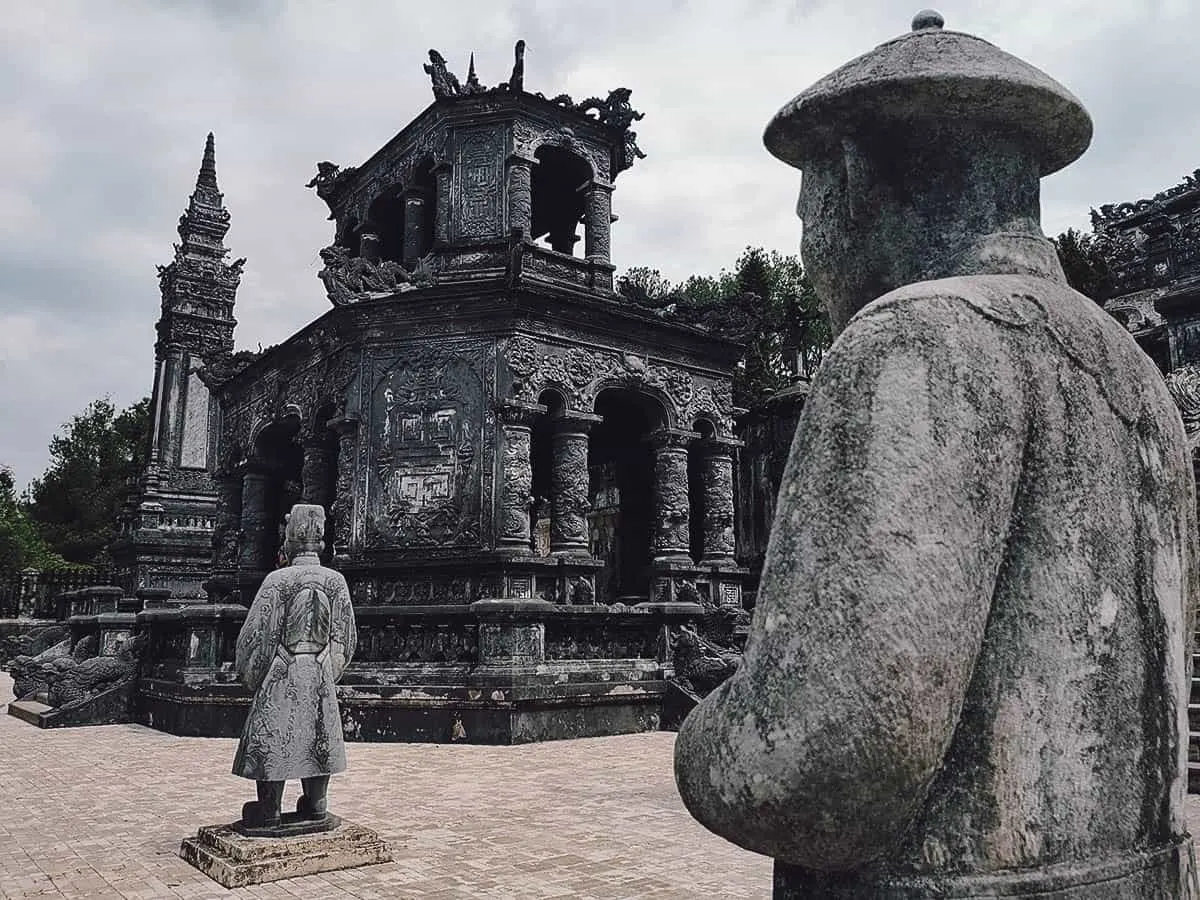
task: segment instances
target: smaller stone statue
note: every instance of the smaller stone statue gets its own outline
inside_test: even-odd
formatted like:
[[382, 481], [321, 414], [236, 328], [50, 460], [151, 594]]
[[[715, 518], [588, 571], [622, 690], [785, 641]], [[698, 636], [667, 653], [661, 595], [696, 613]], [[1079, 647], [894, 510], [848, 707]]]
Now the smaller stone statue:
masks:
[[436, 49], [429, 49], [430, 63], [423, 66], [424, 71], [430, 76], [435, 98], [439, 99], [461, 95], [463, 90], [457, 77], [449, 71], [444, 57]]
[[524, 66], [525, 40], [518, 40], [515, 45], [514, 50], [515, 62], [507, 86], [510, 91], [517, 93], [524, 91]]
[[356, 641], [355, 620], [346, 581], [340, 573], [319, 565], [326, 517], [322, 506], [297, 503], [288, 517], [284, 547], [290, 566], [268, 573], [254, 600], [238, 638], [235, 666], [244, 683], [255, 692], [233, 765], [233, 774], [257, 781], [258, 799], [243, 806], [242, 824], [245, 828], [270, 829], [280, 826], [283, 787], [287, 779], [300, 778], [303, 788], [295, 819], [326, 821], [328, 777], [347, 767], [335, 686], [353, 656]]

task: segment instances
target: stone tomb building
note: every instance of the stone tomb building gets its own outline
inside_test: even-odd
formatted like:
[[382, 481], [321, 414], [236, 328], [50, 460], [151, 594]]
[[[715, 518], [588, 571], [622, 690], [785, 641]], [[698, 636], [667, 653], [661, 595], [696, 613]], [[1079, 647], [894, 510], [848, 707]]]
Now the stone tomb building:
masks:
[[202, 373], [217, 402], [215, 556], [207, 606], [147, 611], [157, 637], [142, 695], [142, 720], [181, 733], [236, 734], [247, 702], [228, 667], [242, 609], [278, 558], [284, 514], [295, 501], [321, 504], [329, 510], [326, 557], [349, 581], [360, 629], [358, 653], [339, 690], [347, 734], [360, 739], [524, 741], [656, 728], [671, 667], [672, 629], [717, 606], [740, 611], [745, 573], [735, 562], [732, 374], [743, 348], [717, 334], [633, 307], [614, 293], [610, 241], [613, 182], [639, 156], [628, 89], [577, 104], [563, 94], [551, 100], [523, 90], [523, 43], [512, 78], [496, 88], [482, 88], [472, 69], [464, 85], [430, 52], [435, 102], [362, 165], [345, 169], [323, 162], [310, 185], [328, 206], [336, 234], [320, 275], [334, 308], [284, 342], [253, 359], [227, 355]]

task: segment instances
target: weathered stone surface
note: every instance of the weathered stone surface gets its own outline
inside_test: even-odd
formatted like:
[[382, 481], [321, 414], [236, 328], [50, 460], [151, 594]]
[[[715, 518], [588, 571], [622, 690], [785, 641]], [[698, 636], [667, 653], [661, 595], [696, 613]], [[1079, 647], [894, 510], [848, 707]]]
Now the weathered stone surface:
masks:
[[249, 837], [240, 833], [236, 824], [201, 827], [195, 837], [184, 839], [180, 848], [179, 856], [225, 887], [232, 888], [392, 861], [391, 851], [373, 830], [342, 820], [338, 827], [322, 833], [280, 838]]
[[1085, 147], [1091, 126], [1079, 103], [1047, 77], [970, 36], [939, 32], [924, 13], [921, 29], [847, 65], [787, 106], [766, 133], [771, 151], [805, 170], [800, 205], [805, 263], [840, 335], [815, 378], [792, 445], [743, 664], [684, 721], [676, 747], [676, 780], [688, 809], [709, 828], [744, 847], [776, 857], [775, 896], [892, 900], [933, 897], [1174, 898], [1183, 896], [1190, 842], [1183, 817], [1188, 664], [1196, 589], [1196, 513], [1183, 427], [1159, 373], [1124, 330], [1091, 301], [1068, 288], [1052, 247], [1037, 225], [1038, 175], [1069, 162]]

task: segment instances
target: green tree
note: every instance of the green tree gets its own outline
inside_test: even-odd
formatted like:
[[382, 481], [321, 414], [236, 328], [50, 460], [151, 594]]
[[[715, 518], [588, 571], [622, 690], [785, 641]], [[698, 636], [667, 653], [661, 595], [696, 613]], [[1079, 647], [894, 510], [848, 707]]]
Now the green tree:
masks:
[[35, 523], [47, 544], [68, 562], [95, 565], [106, 561], [105, 547], [111, 538], [114, 521], [127, 479], [143, 467], [148, 440], [149, 397], [118, 412], [109, 397], [92, 402], [82, 413], [73, 417], [50, 442], [50, 466], [42, 476], [32, 482], [24, 498], [24, 510]]
[[47, 546], [37, 528], [18, 503], [12, 470], [5, 466], [0, 466], [0, 573], [29, 568], [43, 570], [67, 568], [67, 562]]
[[1068, 282], [1073, 288], [1099, 303], [1103, 302], [1111, 294], [1112, 285], [1110, 267], [1108, 261], [1097, 245], [1092, 234], [1083, 233], [1075, 229], [1069, 229], [1052, 240]]
[[617, 281], [617, 291], [634, 303], [654, 309], [666, 318], [698, 325], [745, 342], [747, 350], [734, 376], [734, 399], [736, 404], [750, 407], [799, 378], [811, 377], [833, 337], [828, 322], [798, 257], [747, 246], [731, 269], [723, 269], [715, 275], [693, 274], [674, 287], [657, 270], [641, 267], [631, 269]]

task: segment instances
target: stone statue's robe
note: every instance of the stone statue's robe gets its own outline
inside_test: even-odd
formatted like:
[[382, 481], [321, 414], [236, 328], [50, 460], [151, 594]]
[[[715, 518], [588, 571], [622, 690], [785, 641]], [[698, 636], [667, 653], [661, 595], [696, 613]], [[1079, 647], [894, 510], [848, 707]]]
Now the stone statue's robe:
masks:
[[318, 566], [317, 556], [298, 557], [292, 565], [269, 573], [258, 591], [238, 638], [235, 667], [245, 684], [255, 693], [232, 768], [235, 775], [262, 781], [277, 781], [340, 773], [347, 767], [335, 686], [353, 655], [356, 640], [355, 619], [346, 582], [341, 573]]
[[685, 720], [676, 747], [676, 777], [692, 815], [729, 841], [780, 860], [776, 897], [869, 898], [1025, 896], [1096, 899], [1173, 896], [1184, 855], [1188, 664], [1197, 582], [1193, 485], [1183, 428], [1159, 371], [1124, 330], [1094, 303], [1067, 286], [1050, 243], [1039, 238], [997, 235], [985, 240], [961, 276], [903, 286], [864, 307], [835, 342], [812, 385], [787, 463], [748, 644], [741, 668]]

